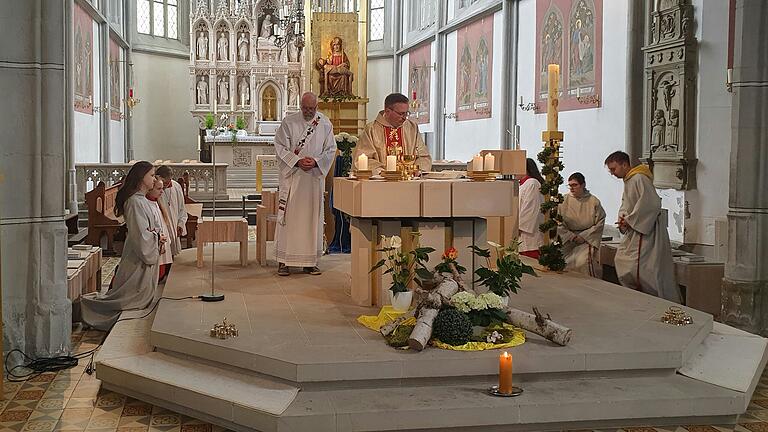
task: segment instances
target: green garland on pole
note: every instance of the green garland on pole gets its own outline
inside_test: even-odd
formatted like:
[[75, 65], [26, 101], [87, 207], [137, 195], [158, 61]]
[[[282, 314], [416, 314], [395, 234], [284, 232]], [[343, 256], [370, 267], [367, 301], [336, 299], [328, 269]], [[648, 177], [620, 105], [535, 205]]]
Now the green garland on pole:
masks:
[[539, 263], [548, 269], [554, 271], [560, 271], [564, 269], [566, 264], [562, 250], [562, 241], [556, 230], [563, 220], [558, 211], [558, 205], [563, 202], [564, 196], [557, 191], [564, 181], [560, 173], [565, 168], [559, 157], [559, 141], [551, 140], [538, 155], [539, 162], [543, 164], [542, 173], [545, 180], [540, 190], [545, 197], [540, 209], [546, 220], [538, 228], [544, 234], [548, 241], [539, 248]]

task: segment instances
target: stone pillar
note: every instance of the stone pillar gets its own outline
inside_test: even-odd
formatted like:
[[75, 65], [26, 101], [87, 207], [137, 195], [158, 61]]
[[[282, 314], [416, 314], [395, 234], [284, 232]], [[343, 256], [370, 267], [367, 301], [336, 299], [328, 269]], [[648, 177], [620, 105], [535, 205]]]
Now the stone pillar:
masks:
[[[67, 233], [64, 223], [66, 165], [65, 156], [65, 110], [71, 110], [73, 106], [67, 105], [65, 75], [66, 2], [50, 0], [14, 2], [14, 7], [5, 9], [0, 32], [3, 48], [0, 52], [0, 94], [4, 94], [4, 103], [0, 107], [4, 136], [0, 151], [0, 246], [2, 250], [2, 294], [5, 350], [17, 348], [32, 356], [55, 355], [69, 352], [71, 328], [71, 304], [67, 297], [66, 259]], [[17, 355], [11, 362], [20, 361]]]
[[768, 196], [765, 192], [765, 180], [768, 175], [768, 89], [765, 85], [768, 80], [768, 65], [764, 62], [768, 55], [768, 4], [763, 0], [738, 0], [736, 8], [734, 54], [732, 119], [732, 138], [730, 168], [728, 227], [728, 252], [722, 294], [722, 315], [725, 323], [755, 333], [768, 335]]

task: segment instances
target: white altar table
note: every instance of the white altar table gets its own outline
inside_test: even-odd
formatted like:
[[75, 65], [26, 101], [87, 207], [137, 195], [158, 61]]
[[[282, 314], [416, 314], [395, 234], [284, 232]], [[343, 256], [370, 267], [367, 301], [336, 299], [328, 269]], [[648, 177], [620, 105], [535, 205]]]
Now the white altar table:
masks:
[[[486, 218], [502, 218], [516, 215], [518, 206], [518, 181], [473, 182], [468, 180], [419, 180], [399, 182], [371, 181], [360, 181], [344, 178], [334, 178], [334, 207], [350, 216], [351, 246], [351, 293], [353, 301], [362, 306], [383, 305], [387, 303], [387, 292], [389, 281], [382, 281], [381, 271], [369, 273], [370, 268], [381, 258], [377, 250], [380, 246], [380, 236], [400, 235], [406, 243], [409, 232], [416, 231], [421, 233], [420, 242], [422, 246], [434, 247], [435, 251], [430, 256], [428, 267], [433, 268], [439, 261], [444, 250], [453, 245], [459, 252], [458, 262], [470, 272], [486, 263], [473, 255], [467, 248], [474, 244], [487, 249], [487, 237], [496, 238], [494, 234], [489, 235]], [[468, 284], [472, 279], [472, 275], [468, 274], [464, 276]]]
[[[230, 134], [215, 137], [215, 159], [217, 163], [224, 163], [228, 165], [227, 176], [227, 184], [229, 188], [238, 189], [257, 189], [257, 160], [260, 155], [275, 155], [274, 144], [274, 136], [255, 135], [238, 136], [234, 143]], [[207, 136], [205, 141], [209, 146], [213, 141], [213, 136]]]

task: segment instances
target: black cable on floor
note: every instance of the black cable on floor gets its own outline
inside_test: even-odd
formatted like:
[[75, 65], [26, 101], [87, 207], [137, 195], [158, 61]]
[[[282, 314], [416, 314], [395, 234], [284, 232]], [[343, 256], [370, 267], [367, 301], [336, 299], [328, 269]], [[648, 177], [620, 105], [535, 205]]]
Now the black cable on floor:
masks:
[[[13, 349], [7, 353], [4, 365], [6, 373], [10, 382], [23, 382], [47, 372], [56, 372], [78, 366], [79, 360], [90, 356], [89, 362], [85, 371], [89, 375], [93, 373], [95, 369], [93, 362], [96, 351], [102, 346], [106, 337], [118, 322], [145, 318], [152, 314], [158, 306], [161, 300], [182, 300], [199, 298], [199, 296], [188, 296], [179, 298], [167, 297], [161, 297], [145, 315], [138, 317], [121, 318], [116, 321], [105, 334], [100, 343], [93, 349], [83, 352], [65, 356], [44, 357], [34, 358], [31, 357], [19, 349]], [[24, 358], [25, 363], [10, 368], [8, 362], [13, 353], [18, 353]], [[25, 369], [29, 372], [21, 373], [16, 373], [20, 369]]]

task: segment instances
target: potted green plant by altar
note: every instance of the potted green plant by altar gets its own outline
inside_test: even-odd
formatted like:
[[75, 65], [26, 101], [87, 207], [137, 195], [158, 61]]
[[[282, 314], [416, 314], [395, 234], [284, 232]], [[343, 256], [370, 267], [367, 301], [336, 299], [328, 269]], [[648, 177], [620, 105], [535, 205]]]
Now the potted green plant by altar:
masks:
[[205, 118], [206, 136], [210, 137], [211, 136], [213, 135], [213, 130], [215, 126], [215, 118], [213, 114], [209, 113], [210, 114], [206, 114]]
[[247, 136], [248, 134], [246, 128], [247, 128], [247, 124], [244, 118], [239, 116], [236, 119], [235, 127], [237, 132], [233, 135], [240, 136]]
[[395, 310], [403, 312], [409, 310], [413, 297], [413, 292], [409, 288], [412, 282], [422, 285], [424, 279], [432, 279], [432, 273], [426, 268], [425, 264], [429, 259], [428, 254], [436, 249], [429, 247], [420, 247], [418, 240], [421, 235], [417, 232], [411, 232], [413, 250], [406, 252], [402, 252], [402, 239], [398, 236], [387, 237], [381, 235], [381, 248], [376, 251], [384, 253], [385, 257], [375, 264], [371, 269], [369, 274], [382, 267], [386, 268], [383, 274], [391, 274], [392, 282], [389, 290], [391, 304]]
[[334, 137], [338, 149], [341, 153], [341, 157], [340, 161], [342, 162], [341, 171], [342, 176], [347, 177], [352, 166], [352, 151], [358, 141], [358, 137], [349, 134], [345, 132], [338, 133]]
[[520, 286], [519, 282], [524, 274], [536, 275], [534, 269], [521, 261], [518, 250], [519, 242], [513, 241], [509, 246], [505, 247], [493, 242], [489, 241], [487, 243], [495, 249], [497, 256], [495, 268], [491, 264], [491, 253], [489, 249], [483, 249], [474, 245], [470, 246], [474, 254], [486, 259], [487, 266], [478, 268], [474, 273], [478, 277], [474, 282], [487, 287], [489, 291], [501, 297], [505, 305], [508, 304], [508, 298], [510, 293], [516, 293]]

